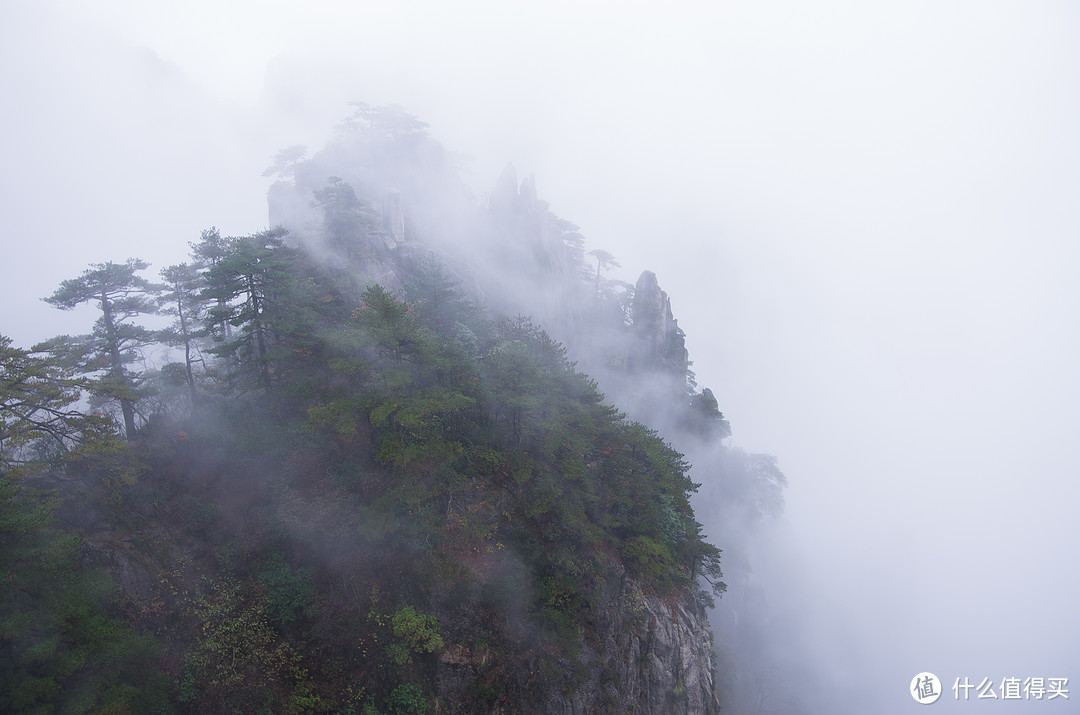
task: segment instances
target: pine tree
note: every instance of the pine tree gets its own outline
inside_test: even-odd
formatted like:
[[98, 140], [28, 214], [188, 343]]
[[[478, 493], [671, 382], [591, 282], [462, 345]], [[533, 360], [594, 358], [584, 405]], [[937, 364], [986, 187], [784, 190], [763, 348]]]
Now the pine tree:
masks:
[[186, 263], [180, 263], [161, 270], [161, 276], [165, 282], [165, 288], [158, 300], [161, 312], [176, 317], [173, 325], [162, 333], [166, 344], [184, 347], [184, 372], [190, 395], [192, 410], [196, 407], [197, 396], [193, 368], [193, 364], [197, 361], [193, 354], [196, 338], [199, 334], [198, 323], [204, 311], [204, 300], [201, 293], [204, 284], [203, 278], [196, 268]]
[[73, 406], [79, 399], [83, 382], [55, 364], [29, 351], [12, 346], [10, 338], [0, 335], [0, 473], [10, 476], [48, 461], [49, 457], [61, 454], [79, 439], [93, 418], [82, 414]]
[[86, 374], [105, 372], [92, 381], [90, 390], [97, 396], [119, 402], [123, 416], [125, 435], [130, 441], [136, 432], [135, 405], [139, 397], [139, 378], [125, 367], [135, 360], [139, 349], [154, 342], [153, 332], [132, 322], [137, 316], [157, 313], [157, 308], [152, 298], [160, 289], [136, 273], [149, 267], [147, 262], [132, 258], [121, 264], [110, 262], [92, 265], [77, 278], [63, 281], [57, 291], [44, 300], [62, 310], [69, 310], [81, 304], [96, 301], [101, 314], [91, 333], [83, 338], [84, 355], [91, 360], [78, 361], [80, 370]]
[[[219, 344], [211, 350], [217, 355], [234, 358], [242, 376], [254, 372], [257, 384], [267, 391], [272, 389], [276, 348], [281, 340], [286, 322], [293, 321], [306, 301], [298, 297], [297, 265], [300, 260], [300, 252], [284, 244], [285, 229], [277, 228], [247, 236], [229, 239], [228, 250], [205, 273], [206, 287], [202, 296], [215, 302], [205, 316], [206, 326]], [[225, 330], [224, 325], [238, 330]]]

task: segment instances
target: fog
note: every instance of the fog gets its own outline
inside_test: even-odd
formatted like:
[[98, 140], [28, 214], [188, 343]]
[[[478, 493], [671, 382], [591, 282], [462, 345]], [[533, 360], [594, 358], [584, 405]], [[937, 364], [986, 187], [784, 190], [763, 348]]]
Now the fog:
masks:
[[0, 13], [0, 147], [7, 169], [0, 180], [0, 236], [4, 251], [0, 331], [24, 347], [59, 333], [86, 331], [89, 312], [60, 313], [38, 300], [91, 263], [137, 256], [159, 268], [180, 261], [205, 227], [240, 236], [267, 226], [265, 169], [278, 149], [298, 143], [320, 148], [354, 101], [400, 105], [430, 124], [430, 134], [459, 155], [464, 177], [479, 196], [490, 190], [507, 161], [536, 178], [538, 192], [557, 214], [579, 225], [589, 248], [609, 250], [623, 266], [610, 275], [632, 282], [643, 268], [656, 272], [683, 330], [700, 385], [711, 387], [734, 431], [730, 445], [776, 455], [789, 481], [785, 518], [755, 543], [752, 563], [774, 626], [766, 639], [782, 657], [775, 674], [809, 712], [892, 713], [917, 709], [907, 689], [916, 672], [934, 671], [946, 689], [936, 708], [1065, 713], [1068, 701], [956, 703], [954, 679], [1080, 678], [1080, 621], [1074, 609], [1080, 549], [1079, 429], [1080, 172], [1080, 6], [1069, 2], [830, 2], [627, 5], [604, 11], [563, 3], [384, 4], [186, 3], [179, 9], [138, 2], [8, 3]]

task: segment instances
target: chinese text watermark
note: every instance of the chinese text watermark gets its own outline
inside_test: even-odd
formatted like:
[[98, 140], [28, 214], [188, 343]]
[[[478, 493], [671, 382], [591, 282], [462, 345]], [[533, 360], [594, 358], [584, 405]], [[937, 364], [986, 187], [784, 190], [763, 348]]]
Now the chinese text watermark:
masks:
[[955, 700], [984, 699], [1023, 700], [1042, 700], [1069, 699], [1068, 678], [1062, 677], [1027, 677], [1022, 679], [1017, 677], [1007, 677], [1000, 679], [998, 686], [995, 690], [993, 679], [983, 677], [977, 685], [965, 676], [956, 679], [952, 687]]
[[[956, 678], [952, 686], [954, 700], [1028, 700], [1045, 701], [1070, 699], [1067, 677], [1002, 677], [996, 682], [987, 676], [976, 681], [967, 676]], [[932, 673], [923, 672], [918, 674], [910, 681], [909, 692], [916, 701], [922, 704], [930, 704], [935, 702], [941, 697], [943, 690], [940, 679]]]

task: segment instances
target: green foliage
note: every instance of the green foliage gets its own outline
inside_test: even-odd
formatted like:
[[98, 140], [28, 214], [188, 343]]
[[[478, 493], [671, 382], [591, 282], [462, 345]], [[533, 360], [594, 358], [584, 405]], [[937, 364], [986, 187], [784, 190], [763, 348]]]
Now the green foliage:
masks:
[[414, 364], [431, 354], [435, 347], [430, 335], [419, 326], [411, 308], [403, 301], [377, 284], [367, 289], [361, 297], [360, 305], [352, 314], [356, 322], [373, 343], [381, 357], [399, 364], [406, 362]]
[[0, 573], [5, 586], [0, 591], [0, 647], [6, 664], [0, 670], [0, 701], [10, 713], [67, 712], [146, 712], [168, 700], [167, 683], [151, 669], [157, 646], [150, 639], [137, 635], [128, 624], [110, 615], [106, 609], [115, 594], [115, 584], [101, 574], [87, 570], [78, 560], [80, 539], [60, 532], [52, 523], [50, 504], [24, 497], [17, 486], [6, 478], [0, 479]]
[[136, 483], [139, 477], [148, 471], [149, 466], [145, 460], [143, 450], [126, 439], [119, 433], [116, 424], [109, 420], [94, 419], [85, 421], [79, 439], [69, 451], [63, 455], [63, 463], [68, 472], [98, 481], [108, 488], [104, 500], [115, 507], [122, 499], [125, 488]]
[[314, 600], [313, 570], [305, 567], [295, 568], [291, 567], [280, 554], [274, 554], [268, 561], [266, 566], [259, 574], [259, 578], [265, 591], [269, 614], [274, 621], [280, 624], [291, 622], [301, 616], [310, 617], [317, 611]]
[[414, 263], [404, 286], [404, 297], [413, 308], [423, 324], [440, 335], [444, 341], [449, 337], [471, 356], [477, 355], [477, 337], [472, 327], [481, 328], [482, 318], [480, 308], [465, 296], [458, 287], [460, 282], [449, 273], [443, 264], [433, 257], [429, 256]]
[[656, 583], [661, 591], [668, 591], [675, 585], [672, 576], [674, 564], [674, 558], [670, 548], [663, 544], [658, 542], [647, 536], [642, 535], [631, 537], [623, 543], [620, 549], [620, 554], [630, 569], [635, 573]]
[[368, 614], [368, 621], [384, 631], [384, 651], [388, 660], [398, 666], [403, 666], [412, 662], [414, 654], [431, 653], [444, 646], [439, 620], [433, 616], [422, 612], [409, 605], [400, 606], [391, 614], [383, 613], [378, 606], [381, 596], [376, 588], [371, 594], [372, 606]]
[[731, 435], [730, 425], [719, 409], [717, 401], [711, 390], [706, 388], [700, 393], [691, 394], [689, 421], [685, 426], [691, 431], [708, 439], [723, 439]]
[[84, 381], [75, 378], [56, 362], [12, 346], [10, 338], [0, 335], [0, 472], [28, 471], [45, 466], [50, 456], [58, 457], [77, 444], [85, 432], [100, 429], [104, 420], [88, 417], [72, 407], [80, 396]]
[[428, 614], [421, 613], [411, 606], [406, 605], [397, 609], [391, 618], [391, 627], [395, 636], [403, 641], [412, 651], [420, 653], [430, 653], [444, 645], [440, 632], [440, 625], [436, 618]]
[[49, 468], [65, 461], [73, 472], [93, 474], [114, 486], [130, 484], [146, 469], [135, 448], [119, 434], [113, 421], [103, 416], [83, 414], [74, 406], [88, 380], [73, 377], [58, 359], [12, 347], [10, 339], [0, 335], [0, 472], [9, 478]]
[[164, 268], [160, 275], [165, 282], [162, 293], [158, 300], [160, 312], [174, 318], [173, 324], [167, 329], [159, 333], [159, 337], [166, 345], [183, 347], [184, 353], [184, 362], [180, 364], [182, 371], [175, 376], [182, 377], [188, 389], [191, 409], [194, 409], [197, 400], [194, 367], [197, 361], [196, 339], [206, 334], [198, 328], [207, 306], [202, 294], [203, 277], [196, 266], [182, 263]]
[[418, 686], [410, 684], [403, 684], [398, 686], [392, 691], [387, 699], [387, 707], [390, 715], [426, 715], [429, 705], [423, 695], [423, 691]]
[[454, 391], [436, 386], [425, 390], [418, 395], [376, 403], [369, 415], [372, 425], [387, 435], [380, 442], [376, 459], [385, 464], [403, 468], [422, 460], [432, 463], [455, 459], [463, 453], [461, 443], [446, 438], [453, 433], [454, 424], [461, 412], [475, 405], [475, 399]]
[[359, 238], [365, 223], [365, 218], [361, 211], [362, 205], [353, 188], [339, 177], [333, 176], [328, 179], [325, 187], [313, 192], [316, 206], [322, 208], [324, 219], [324, 228], [331, 247], [348, 259], [359, 255]]
[[335, 435], [339, 440], [345, 441], [350, 439], [357, 433], [357, 414], [360, 410], [356, 404], [343, 400], [335, 400], [324, 404], [316, 405], [308, 408], [304, 427], [309, 430], [316, 431], [328, 431]]
[[264, 231], [244, 237], [221, 239], [215, 235], [208, 237], [212, 245], [203, 251], [216, 257], [206, 271], [202, 297], [212, 304], [204, 319], [204, 327], [217, 342], [211, 352], [228, 360], [233, 366], [232, 379], [241, 390], [252, 383], [269, 392], [281, 375], [296, 374], [286, 369], [290, 363], [304, 362], [316, 347], [313, 324], [318, 290], [312, 279], [312, 268], [303, 253], [286, 245], [283, 240], [286, 232], [281, 228]]
[[256, 712], [277, 702], [286, 702], [295, 694], [305, 695], [307, 691], [306, 672], [301, 665], [301, 655], [269, 625], [271, 616], [264, 591], [255, 583], [242, 583], [228, 578], [211, 583], [208, 591], [194, 599], [191, 612], [199, 626], [199, 634], [188, 652], [184, 668], [186, 685], [181, 698], [200, 711]]
[[[470, 693], [490, 711], [508, 686], [539, 693], [541, 678], [556, 678], [569, 689], [583, 677], [577, 655], [604, 637], [597, 626], [604, 599], [618, 589], [616, 559], [643, 590], [691, 597], [704, 577], [720, 592], [719, 550], [706, 542], [688, 501], [695, 486], [684, 458], [654, 432], [624, 418], [568, 358], [564, 347], [524, 316], [495, 322], [459, 291], [457, 278], [434, 258], [405, 259], [400, 294], [374, 284], [360, 291], [345, 274], [360, 251], [366, 210], [347, 182], [333, 179], [315, 195], [324, 205], [327, 231], [345, 264], [337, 285], [279, 230], [226, 238], [211, 228], [193, 248], [193, 261], [163, 270], [169, 289], [161, 304], [177, 321], [157, 338], [184, 350], [184, 358], [148, 376], [143, 385], [114, 370], [95, 339], [56, 339], [42, 358], [0, 343], [0, 406], [0, 459], [7, 470], [60, 455], [73, 473], [110, 480], [117, 512], [135, 506], [125, 522], [137, 539], [163, 539], [154, 556], [168, 562], [177, 553], [198, 553], [201, 585], [172, 561], [166, 581], [188, 582], [150, 604], [139, 604], [154, 629], [167, 619], [181, 706], [192, 712], [428, 712], [431, 681], [442, 657], [461, 658], [478, 674]], [[100, 393], [122, 397], [177, 421], [156, 420], [130, 445], [106, 419], [81, 415], [70, 407], [91, 379]], [[371, 148], [425, 143], [423, 128], [398, 112], [361, 107], [343, 134]], [[710, 392], [693, 395], [694, 421], [715, 436], [727, 428]], [[22, 652], [32, 662], [55, 661], [69, 642], [61, 635], [27, 640]], [[0, 527], [29, 533], [39, 528], [46, 511], [4, 512]], [[78, 669], [36, 683], [44, 703], [70, 684]], [[744, 471], [762, 485], [779, 483], [766, 464], [745, 460]], [[579, 260], [584, 252], [575, 226], [558, 224], [562, 240]], [[282, 173], [312, 171], [295, 153], [279, 157]], [[145, 518], [177, 521], [167, 538], [142, 527]], [[599, 276], [614, 260], [595, 251], [602, 304], [611, 285]], [[130, 487], [136, 474], [153, 467], [153, 483]], [[367, 592], [376, 594], [366, 615], [356, 604]]]

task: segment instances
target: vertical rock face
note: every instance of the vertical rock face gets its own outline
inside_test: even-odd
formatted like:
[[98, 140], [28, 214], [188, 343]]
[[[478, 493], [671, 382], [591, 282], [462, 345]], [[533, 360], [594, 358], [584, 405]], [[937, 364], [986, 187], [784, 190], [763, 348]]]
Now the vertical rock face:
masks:
[[706, 615], [695, 603], [680, 599], [668, 599], [646, 594], [629, 579], [601, 614], [603, 649], [583, 656], [592, 678], [575, 697], [552, 698], [543, 712], [573, 714], [590, 712], [706, 714], [719, 712], [720, 706], [714, 689], [711, 635]]
[[381, 216], [384, 231], [388, 234], [393, 247], [405, 243], [405, 222], [398, 191], [390, 191], [383, 197]]
[[635, 368], [658, 369], [671, 373], [680, 380], [684, 379], [689, 363], [683, 332], [673, 317], [669, 297], [659, 286], [655, 273], [645, 270], [636, 282], [633, 304], [633, 326], [641, 347], [633, 359]]
[[577, 309], [574, 289], [576, 276], [573, 256], [563, 239], [563, 232], [546, 202], [538, 198], [534, 177], [530, 175], [518, 182], [516, 171], [509, 165], [500, 177], [488, 201], [488, 218], [492, 252], [501, 268], [496, 275], [489, 276], [493, 297], [499, 303], [512, 309], [506, 312], [519, 312], [529, 314], [544, 325], [571, 324]]
[[[615, 586], [596, 616], [597, 641], [583, 647], [576, 662], [559, 662], [563, 670], [583, 674], [578, 686], [570, 690], [553, 682], [550, 689], [525, 701], [508, 696], [495, 711], [469, 703], [468, 692], [477, 690], [485, 678], [486, 657], [455, 646], [440, 653], [436, 678], [440, 701], [454, 715], [470, 715], [493, 712], [545, 715], [582, 715], [586, 713], [637, 713], [653, 715], [710, 715], [721, 712], [714, 681], [713, 646], [706, 614], [689, 595], [662, 597], [644, 592], [637, 583], [626, 577], [625, 569], [616, 561], [611, 562]], [[540, 662], [529, 667], [540, 671]]]

